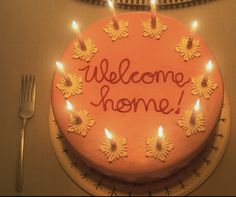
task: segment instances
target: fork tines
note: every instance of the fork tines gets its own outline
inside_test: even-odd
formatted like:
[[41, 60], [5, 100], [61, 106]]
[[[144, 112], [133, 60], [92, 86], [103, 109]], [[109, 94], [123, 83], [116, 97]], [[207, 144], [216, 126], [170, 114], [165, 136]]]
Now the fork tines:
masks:
[[35, 75], [22, 75], [22, 83], [21, 100], [21, 104], [28, 102], [30, 102], [34, 103], [36, 90], [36, 79]]

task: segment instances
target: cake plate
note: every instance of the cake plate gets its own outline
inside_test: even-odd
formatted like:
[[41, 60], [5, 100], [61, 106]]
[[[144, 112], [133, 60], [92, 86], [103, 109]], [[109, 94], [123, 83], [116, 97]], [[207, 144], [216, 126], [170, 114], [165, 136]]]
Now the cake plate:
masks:
[[[159, 1], [158, 5], [159, 9], [172, 9], [183, 8], [197, 5], [213, 1], [214, 0], [159, 0]], [[150, 8], [150, 1], [148, 0], [114, 0], [115, 3], [117, 7], [119, 7], [123, 9], [136, 10], [149, 10]], [[106, 1], [102, 0], [81, 0], [92, 4], [103, 6], [106, 5]]]
[[60, 131], [55, 120], [51, 107], [50, 106], [49, 119], [49, 124], [51, 139], [56, 157], [62, 167], [70, 178], [85, 191], [90, 194], [96, 196], [135, 196], [139, 195], [146, 196], [182, 196], [190, 194], [192, 192], [205, 182], [218, 166], [223, 156], [227, 146], [230, 134], [230, 108], [227, 94], [225, 93], [221, 115], [217, 124], [214, 137], [208, 147], [196, 158], [187, 166], [171, 176], [164, 179], [154, 181], [154, 182], [142, 184], [134, 184], [117, 181], [105, 176], [90, 168], [72, 152]]

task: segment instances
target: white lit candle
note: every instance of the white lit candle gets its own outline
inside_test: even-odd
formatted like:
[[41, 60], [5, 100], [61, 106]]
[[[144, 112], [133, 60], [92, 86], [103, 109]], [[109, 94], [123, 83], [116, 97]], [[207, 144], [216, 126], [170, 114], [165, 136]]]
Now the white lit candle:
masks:
[[62, 63], [57, 61], [56, 64], [56, 66], [58, 70], [65, 79], [68, 86], [72, 85], [71, 84], [71, 81], [67, 73], [66, 73], [64, 69], [64, 65]]
[[63, 74], [64, 74], [64, 65], [60, 62], [56, 61], [56, 65], [58, 70]]
[[212, 61], [210, 60], [209, 60], [206, 66], [206, 72], [203, 78], [202, 82], [202, 86], [206, 86], [210, 75], [210, 73], [213, 67]]
[[77, 40], [79, 43], [82, 50], [86, 50], [86, 45], [83, 38], [82, 34], [81, 34], [79, 26], [77, 22], [75, 21], [73, 21], [72, 24], [72, 28], [75, 32], [77, 36]]
[[198, 22], [196, 20], [192, 22], [191, 28], [191, 32], [189, 36], [188, 41], [187, 47], [190, 48], [192, 47], [193, 39], [193, 35], [196, 31], [198, 26]]
[[109, 130], [105, 128], [105, 134], [111, 145], [111, 149], [114, 150], [115, 150], [117, 146], [114, 138], [112, 134]]
[[119, 29], [119, 24], [117, 18], [116, 12], [114, 7], [113, 0], [107, 0], [108, 2], [108, 3], [110, 10], [112, 18], [113, 23], [113, 27], [116, 29]]
[[66, 107], [67, 109], [76, 120], [76, 123], [79, 124], [83, 121], [82, 120], [77, 113], [76, 113], [74, 108], [72, 104], [70, 104], [72, 103], [67, 100], [66, 101]]
[[66, 101], [66, 106], [69, 111], [72, 112], [74, 111], [73, 105], [67, 100]]
[[196, 111], [197, 113], [200, 109], [200, 100], [198, 99], [195, 104], [194, 109], [193, 108], [190, 120], [191, 124], [195, 124], [196, 116]]
[[157, 13], [157, 6], [158, 0], [150, 0], [151, 8], [151, 24], [152, 28], [156, 28], [156, 21], [157, 15], [156, 17]]
[[164, 131], [162, 126], [161, 125], [158, 129], [157, 134], [157, 141], [156, 146], [159, 151], [162, 147], [162, 142], [164, 135]]
[[198, 20], [197, 22], [196, 20], [192, 22], [192, 25], [191, 34], [195, 33], [197, 29], [198, 25]]
[[72, 103], [67, 100], [66, 101], [66, 106], [67, 110], [72, 114], [70, 115], [76, 116], [76, 114], [73, 106]]

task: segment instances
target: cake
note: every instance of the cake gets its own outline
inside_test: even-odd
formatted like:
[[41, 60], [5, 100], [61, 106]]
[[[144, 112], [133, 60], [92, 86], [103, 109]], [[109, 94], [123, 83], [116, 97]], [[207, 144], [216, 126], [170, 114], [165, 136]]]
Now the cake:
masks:
[[[201, 37], [195, 33], [192, 36], [192, 48], [188, 50], [186, 46], [190, 32], [189, 28], [174, 19], [159, 14], [155, 33], [149, 28], [150, 14], [143, 12], [133, 12], [118, 15], [120, 30], [112, 27], [111, 18], [109, 17], [92, 24], [83, 31], [84, 42], [87, 47], [84, 51], [76, 38], [71, 42], [62, 55], [60, 60], [64, 65], [64, 75], [57, 71], [54, 76], [52, 87], [52, 95], [51, 99], [53, 111], [56, 121], [63, 135], [73, 151], [91, 168], [113, 179], [137, 183], [145, 183], [167, 177], [183, 168], [201, 152], [214, 134], [214, 128], [219, 118], [221, 112], [224, 92], [223, 83], [219, 66], [213, 55]], [[210, 73], [206, 73], [206, 66], [210, 59], [213, 67]], [[68, 104], [73, 104], [73, 109], [68, 110]]]

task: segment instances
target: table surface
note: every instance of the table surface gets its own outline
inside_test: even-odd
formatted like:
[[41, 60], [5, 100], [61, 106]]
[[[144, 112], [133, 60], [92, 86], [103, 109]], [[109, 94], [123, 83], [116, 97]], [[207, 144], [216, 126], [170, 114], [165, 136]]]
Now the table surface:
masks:
[[[1, 132], [0, 145], [0, 154], [1, 158], [0, 171], [0, 195], [18, 195], [15, 191], [15, 184], [16, 168], [21, 122], [18, 117], [21, 74], [26, 73], [36, 73], [38, 84], [36, 111], [34, 118], [28, 123], [26, 135], [24, 175], [24, 186], [23, 195], [86, 195], [66, 174], [62, 169], [55, 157], [50, 139], [48, 125], [48, 115], [50, 100], [50, 94], [51, 82], [54, 70], [54, 63], [60, 56], [66, 46], [73, 36], [70, 27], [72, 19], [80, 19], [82, 28], [85, 28], [97, 20], [109, 15], [108, 9], [104, 7], [89, 4], [85, 2], [77, 0], [0, 0], [0, 9], [0, 82], [1, 98], [0, 96], [1, 109], [0, 118], [1, 122], [0, 127]], [[235, 86], [236, 60], [234, 51], [236, 42], [236, 13], [235, 15], [236, 4], [236, 0], [217, 0], [211, 2], [187, 8], [180, 9], [162, 10], [161, 13], [175, 18], [188, 25], [192, 19], [197, 19], [200, 23], [199, 32], [205, 40], [214, 54], [221, 67], [226, 89], [230, 100], [232, 116], [232, 132], [228, 148], [220, 165], [215, 172], [206, 183], [193, 193], [195, 195], [236, 195], [236, 189], [235, 185], [236, 179], [236, 159], [235, 155], [236, 145], [236, 134], [233, 129], [236, 129], [236, 105], [234, 102], [236, 98]], [[122, 12], [126, 10], [118, 10], [118, 12]]]

